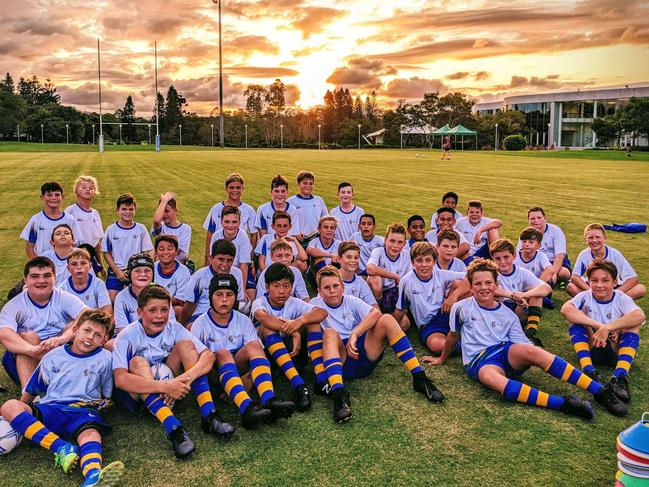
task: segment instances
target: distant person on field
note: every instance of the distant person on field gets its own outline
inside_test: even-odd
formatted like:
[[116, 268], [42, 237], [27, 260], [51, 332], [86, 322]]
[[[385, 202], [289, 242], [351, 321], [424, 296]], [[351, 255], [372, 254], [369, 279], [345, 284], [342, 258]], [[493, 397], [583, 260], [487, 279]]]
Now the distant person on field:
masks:
[[451, 158], [451, 140], [450, 136], [445, 136], [443, 140], [442, 147], [443, 151], [441, 159], [444, 160], [450, 160]]

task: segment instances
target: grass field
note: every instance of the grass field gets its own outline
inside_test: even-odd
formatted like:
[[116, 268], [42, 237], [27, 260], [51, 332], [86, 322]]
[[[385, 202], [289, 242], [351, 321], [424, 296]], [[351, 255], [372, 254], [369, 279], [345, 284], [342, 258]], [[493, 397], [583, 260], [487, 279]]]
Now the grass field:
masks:
[[[240, 428], [230, 443], [219, 443], [201, 432], [193, 398], [177, 405], [177, 413], [195, 439], [199, 453], [184, 464], [174, 459], [160, 426], [151, 417], [133, 418], [112, 410], [107, 416], [114, 429], [105, 451], [107, 461], [123, 460], [129, 471], [124, 485], [443, 485], [612, 486], [616, 468], [615, 436], [649, 409], [649, 344], [643, 329], [640, 353], [631, 373], [632, 401], [628, 418], [618, 420], [596, 406], [597, 417], [590, 423], [554, 412], [508, 403], [469, 380], [456, 357], [443, 367], [426, 370], [448, 398], [442, 405], [433, 405], [412, 391], [409, 376], [389, 351], [372, 377], [349, 384], [354, 417], [350, 425], [333, 425], [328, 399], [315, 398], [313, 410], [279, 425], [250, 432]], [[567, 159], [544, 153], [454, 153], [451, 163], [441, 164], [438, 152], [427, 152], [423, 159], [411, 151], [241, 151], [164, 151], [158, 154], [135, 151], [103, 153], [0, 153], [0, 190], [4, 197], [0, 213], [0, 291], [3, 295], [20, 278], [25, 256], [19, 233], [30, 216], [40, 210], [39, 187], [44, 180], [57, 179], [68, 190], [79, 173], [97, 176], [102, 193], [96, 202], [106, 227], [115, 218], [114, 201], [119, 192], [132, 191], [138, 198], [138, 221], [149, 224], [159, 194], [172, 189], [179, 195], [182, 219], [194, 227], [192, 257], [199, 262], [203, 245], [202, 223], [211, 205], [223, 199], [223, 178], [236, 170], [246, 177], [245, 201], [256, 206], [268, 200], [268, 182], [277, 172], [292, 177], [302, 168], [316, 172], [316, 190], [331, 208], [336, 205], [336, 185], [344, 179], [353, 182], [359, 206], [376, 215], [381, 233], [387, 224], [418, 212], [428, 220], [446, 190], [459, 192], [461, 210], [470, 198], [481, 198], [487, 214], [504, 220], [503, 234], [514, 240], [526, 223], [527, 207], [543, 205], [551, 222], [561, 225], [567, 236], [569, 253], [573, 259], [584, 246], [581, 234], [587, 222], [646, 222], [649, 170], [644, 153], [630, 160], [602, 151], [592, 160], [587, 153]], [[49, 453], [24, 445], [0, 461], [0, 485], [73, 485], [81, 482], [78, 472], [71, 479], [53, 468]], [[649, 270], [648, 235], [609, 234], [609, 244], [623, 251], [645, 283]], [[565, 322], [556, 310], [545, 314], [539, 334], [549, 350], [577, 362], [567, 337]], [[529, 383], [556, 394], [571, 394], [575, 389], [535, 370], [525, 375]], [[223, 405], [227, 417], [236, 422], [234, 407]], [[12, 385], [0, 401], [16, 396], [18, 390]], [[567, 298], [561, 290], [555, 294], [559, 305]], [[9, 385], [6, 375], [0, 371], [0, 384]], [[649, 299], [639, 303], [649, 312]]]

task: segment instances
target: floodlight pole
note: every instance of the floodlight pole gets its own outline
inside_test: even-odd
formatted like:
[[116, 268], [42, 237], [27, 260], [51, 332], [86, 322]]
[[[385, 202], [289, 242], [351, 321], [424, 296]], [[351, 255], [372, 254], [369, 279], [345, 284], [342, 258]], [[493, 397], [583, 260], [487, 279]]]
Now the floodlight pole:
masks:
[[494, 151], [497, 151], [498, 149], [498, 125], [496, 122], [495, 127], [495, 138]]
[[95, 124], [92, 124], [92, 143], [94, 146], [95, 142]]
[[120, 122], [119, 127], [119, 137], [120, 139], [119, 144], [122, 145], [122, 125]]
[[157, 40], [154, 44], [154, 53], [155, 75], [155, 111], [156, 127], [155, 144], [155, 148], [156, 152], [160, 152], [160, 145], [159, 122], [159, 117], [158, 94], [158, 88], [157, 65]]
[[179, 124], [179, 145], [182, 146], [182, 124]]
[[361, 147], [361, 124], [358, 124], [358, 148], [360, 151]]
[[320, 151], [321, 147], [321, 124], [318, 124], [318, 148]]
[[[151, 142], [151, 124], [148, 124], [148, 143], [150, 146]], [[156, 103], [157, 101], [157, 93], [156, 95]]]
[[17, 125], [17, 139], [19, 143], [20, 141], [20, 127], [18, 123]]
[[280, 148], [283, 149], [283, 124], [280, 124]]
[[248, 146], [248, 126], [249, 125], [245, 124], [245, 147], [247, 150]]
[[214, 147], [214, 126], [215, 125], [211, 124], [211, 146]]
[[69, 144], [69, 124], [66, 124], [66, 144]]
[[[40, 124], [41, 130], [41, 142], [43, 145], [44, 141], [44, 128], [43, 124]], [[94, 125], [93, 126], [94, 128]]]
[[97, 47], [98, 69], [98, 87], [99, 109], [99, 152], [102, 153], [104, 152], [104, 141], [102, 119], [102, 110], [101, 87], [101, 78], [100, 55], [100, 42], [98, 37], [97, 42]]
[[222, 24], [221, 5], [221, 1], [217, 0], [212, 0], [212, 3], [217, 4], [218, 8], [219, 41], [219, 114], [220, 118], [219, 123], [219, 129], [220, 147], [224, 149], [224, 124], [223, 101], [223, 84], [222, 61]]

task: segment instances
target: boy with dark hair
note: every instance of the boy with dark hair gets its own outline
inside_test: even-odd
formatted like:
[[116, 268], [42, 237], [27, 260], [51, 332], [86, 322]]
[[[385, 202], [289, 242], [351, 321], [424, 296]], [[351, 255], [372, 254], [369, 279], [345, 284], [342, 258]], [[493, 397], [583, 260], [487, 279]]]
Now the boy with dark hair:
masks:
[[[100, 413], [101, 406], [111, 397], [113, 386], [111, 354], [101, 348], [112, 329], [111, 316], [99, 310], [87, 310], [81, 313], [77, 322], [72, 329], [71, 341], [47, 353], [32, 375], [25, 389], [30, 404], [13, 399], [3, 405], [0, 412], [15, 430], [36, 444], [55, 453], [55, 464], [68, 474], [79, 462], [84, 478], [83, 487], [103, 485], [115, 485], [123, 475], [124, 467], [121, 461], [102, 466], [102, 435], [110, 429]], [[31, 403], [35, 395], [41, 396], [39, 403]]]
[[278, 174], [272, 180], [270, 185], [271, 195], [271, 201], [260, 205], [256, 212], [255, 225], [260, 239], [267, 234], [271, 236], [275, 234], [274, 223], [274, 216], [276, 212], [284, 212], [291, 217], [295, 215], [297, 208], [287, 202], [289, 182], [284, 176]]
[[218, 274], [231, 274], [236, 278], [239, 285], [238, 292], [239, 310], [244, 309], [247, 305], [244, 290], [243, 276], [240, 270], [232, 265], [236, 255], [236, 249], [233, 243], [225, 239], [215, 241], [212, 247], [210, 265], [200, 269], [193, 274], [183, 292], [178, 294], [178, 299], [185, 301], [178, 320], [182, 324], [187, 325], [194, 321], [197, 317], [210, 309], [209, 296], [209, 284], [214, 276]]
[[[248, 317], [236, 311], [236, 297], [238, 293], [238, 283], [231, 274], [219, 274], [213, 278], [209, 286], [210, 310], [197, 318], [192, 325], [191, 333], [201, 341], [215, 356], [215, 366], [213, 370], [217, 373], [220, 385], [227, 395], [237, 406], [241, 415], [241, 425], [248, 429], [252, 428], [261, 421], [273, 422], [280, 418], [287, 418], [291, 416], [295, 407], [294, 403], [278, 399], [275, 395], [269, 363], [254, 325]], [[261, 408], [251, 400], [242, 382], [240, 374], [249, 374], [261, 400]]]
[[[234, 432], [234, 427], [224, 421], [214, 406], [206, 373], [211, 371], [214, 361], [214, 355], [184, 327], [170, 318], [171, 298], [163, 287], [153, 284], [142, 291], [138, 297], [138, 320], [127, 326], [116, 338], [113, 359], [115, 389], [114, 400], [124, 409], [133, 413], [142, 410], [142, 403], [161, 423], [177, 458], [185, 459], [195, 451], [194, 444], [180, 422], [172, 412], [169, 404], [186, 396], [191, 389], [200, 407], [201, 427], [205, 432], [221, 438], [230, 438]], [[165, 364], [176, 377], [169, 380], [156, 380], [152, 367], [159, 364]]]
[[190, 270], [184, 265], [177, 260], [179, 244], [175, 235], [163, 234], [156, 237], [154, 245], [156, 260], [154, 268], [154, 282], [162, 286], [169, 291], [172, 298], [172, 304], [175, 316], [178, 317], [184, 304], [183, 300], [177, 296], [186, 294], [185, 288], [189, 283], [191, 276]]
[[525, 322], [524, 332], [536, 346], [542, 346], [542, 342], [537, 336], [538, 328], [542, 315], [542, 298], [551, 293], [551, 289], [549, 285], [538, 278], [530, 270], [516, 266], [514, 262], [516, 251], [512, 242], [506, 239], [498, 239], [490, 245], [490, 253], [498, 268], [499, 276], [499, 288], [495, 295], [503, 298], [503, 303], [513, 311], [519, 318]]
[[371, 306], [378, 308], [378, 303], [366, 281], [357, 275], [360, 261], [360, 247], [355, 241], [343, 241], [338, 248], [338, 251], [341, 276], [344, 284], [344, 291], [345, 295], [352, 295], [362, 300]]
[[489, 257], [489, 244], [499, 239], [499, 228], [503, 225], [501, 220], [484, 217], [482, 203], [478, 200], [472, 200], [468, 202], [467, 216], [458, 219], [454, 229], [463, 234], [470, 246], [468, 256], [464, 260], [467, 265], [473, 258], [480, 257]]
[[361, 251], [361, 255], [359, 267], [359, 275], [363, 276], [367, 276], [367, 263], [373, 250], [384, 246], [385, 242], [383, 237], [375, 234], [376, 222], [374, 215], [370, 214], [365, 214], [361, 216], [358, 227], [358, 231], [353, 234], [351, 240], [355, 241], [360, 247]]
[[469, 242], [467, 240], [461, 232], [456, 231], [455, 227], [456, 223], [456, 219], [454, 214], [455, 210], [447, 207], [444, 207], [437, 210], [437, 226], [426, 233], [425, 239], [434, 245], [438, 245], [438, 236], [440, 232], [447, 231], [456, 232], [459, 237], [457, 257], [460, 259], [464, 259], [468, 255], [470, 248]]
[[35, 257], [27, 262], [24, 268], [24, 290], [6, 303], [0, 312], [0, 342], [6, 351], [2, 359], [2, 364], [9, 377], [24, 388], [39, 362], [45, 353], [70, 341], [73, 335], [72, 324], [76, 318], [86, 307], [80, 299], [73, 295], [55, 287], [55, 267], [51, 260], [44, 257]]
[[[289, 266], [294, 276], [293, 291], [292, 295], [307, 302], [309, 301], [309, 294], [303, 276], [299, 269], [291, 265], [293, 258], [293, 247], [286, 241], [282, 239], [278, 239], [273, 242], [270, 247], [271, 260], [271, 264], [277, 262]], [[265, 279], [266, 268], [259, 275], [257, 281], [256, 295], [255, 299], [265, 296], [267, 291]]]
[[570, 296], [574, 296], [580, 292], [590, 289], [585, 279], [586, 270], [591, 262], [597, 260], [607, 260], [613, 263], [618, 271], [616, 286], [617, 290], [623, 292], [635, 300], [645, 297], [646, 291], [645, 285], [641, 284], [635, 271], [620, 251], [606, 244], [606, 235], [604, 227], [600, 224], [595, 223], [587, 225], [584, 231], [584, 235], [588, 248], [583, 250], [578, 256], [566, 291]]
[[[442, 196], [441, 201], [441, 206], [445, 208], [449, 208], [453, 210], [453, 213], [456, 220], [464, 216], [456, 209], [459, 199], [457, 193], [453, 192], [447, 192]], [[438, 227], [438, 222], [439, 210], [432, 214], [430, 227], [433, 231]]]
[[313, 299], [313, 303], [326, 311], [327, 315], [322, 324], [324, 332], [324, 348], [325, 368], [330, 394], [333, 399], [333, 419], [338, 423], [348, 421], [352, 415], [348, 393], [343, 386], [343, 380], [359, 379], [369, 376], [381, 360], [385, 349], [388, 344], [407, 370], [412, 374], [414, 390], [423, 393], [429, 401], [440, 402], [444, 399], [443, 395], [426, 376], [416, 356], [408, 339], [392, 316], [381, 312], [355, 296], [345, 295], [342, 277], [337, 269], [328, 265], [320, 271], [317, 277], [319, 296]]
[[314, 277], [318, 270], [327, 265], [338, 262], [338, 248], [340, 241], [335, 238], [336, 231], [338, 223], [335, 217], [331, 216], [325, 216], [320, 219], [318, 226], [319, 236], [309, 242], [306, 251], [311, 260], [311, 267]]
[[252, 247], [251, 242], [246, 233], [240, 229], [241, 215], [239, 208], [231, 206], [226, 206], [221, 212], [221, 228], [213, 233], [211, 245], [219, 239], [225, 239], [232, 242], [236, 248], [236, 253], [233, 265], [239, 268], [243, 276], [247, 276], [249, 267], [251, 263]]
[[120, 219], [108, 227], [102, 241], [102, 249], [105, 259], [109, 266], [106, 283], [112, 302], [129, 281], [124, 271], [131, 256], [143, 253], [153, 256], [153, 246], [148, 232], [143, 224], [134, 221], [136, 209], [136, 201], [132, 194], [124, 193], [118, 197], [115, 208]]
[[300, 171], [297, 176], [298, 193], [288, 199], [288, 203], [296, 208], [296, 212], [294, 216], [293, 229], [298, 239], [301, 241], [315, 232], [316, 232], [321, 218], [328, 215], [328, 211], [323, 199], [319, 196], [313, 194], [314, 183], [315, 177], [313, 173], [308, 171]]
[[406, 244], [406, 249], [409, 250], [416, 242], [420, 242], [424, 241], [426, 233], [426, 229], [425, 222], [422, 216], [416, 214], [409, 217], [407, 221], [407, 230], [410, 237]]
[[535, 276], [545, 282], [550, 282], [553, 272], [552, 266], [546, 255], [539, 250], [543, 235], [540, 231], [532, 227], [526, 227], [519, 235], [520, 248], [518, 252], [514, 263], [521, 268], [525, 268], [532, 272]]
[[[305, 411], [311, 408], [310, 394], [304, 381], [297, 371], [291, 358], [299, 353], [302, 340], [302, 334], [306, 331], [308, 354], [313, 364], [316, 380], [316, 393], [323, 393], [326, 382], [322, 358], [322, 332], [320, 324], [327, 314], [320, 308], [315, 307], [293, 296], [294, 273], [285, 264], [274, 263], [266, 269], [264, 277], [267, 290], [266, 295], [256, 299], [252, 306], [251, 315], [259, 325], [259, 334], [270, 355], [289, 381], [294, 391], [294, 401], [298, 411]], [[284, 340], [293, 344], [290, 355]]]
[[252, 243], [256, 245], [256, 237], [255, 220], [256, 214], [254, 208], [241, 200], [244, 189], [244, 179], [239, 173], [232, 173], [225, 178], [225, 190], [227, 195], [227, 199], [214, 205], [210, 210], [207, 216], [203, 226], [207, 233], [206, 235], [204, 252], [205, 256], [205, 266], [209, 266], [211, 258], [211, 248], [213, 240], [213, 234], [221, 228], [221, 213], [226, 206], [233, 206], [239, 209], [240, 213], [240, 228], [245, 232], [250, 233]]
[[258, 257], [258, 269], [262, 271], [273, 262], [271, 254], [271, 248], [273, 243], [278, 240], [282, 239], [289, 243], [292, 248], [292, 256], [291, 261], [294, 266], [305, 272], [307, 268], [307, 263], [308, 257], [300, 242], [294, 236], [290, 235], [291, 225], [292, 220], [290, 214], [284, 211], [277, 210], [272, 216], [272, 221], [271, 225], [272, 233], [264, 233], [259, 240], [255, 249], [255, 253]]
[[357, 231], [361, 216], [365, 213], [363, 209], [353, 204], [354, 192], [351, 183], [347, 182], [341, 182], [338, 186], [337, 195], [341, 205], [331, 209], [330, 215], [336, 218], [338, 224], [336, 231], [335, 238], [341, 241], [350, 240], [353, 234]]
[[581, 367], [588, 376], [602, 383], [601, 378], [594, 365], [611, 365], [615, 367], [609, 386], [620, 400], [627, 403], [631, 400], [628, 383], [628, 374], [640, 343], [640, 328], [645, 320], [645, 312], [636, 305], [632, 298], [615, 288], [617, 280], [617, 269], [611, 261], [591, 261], [586, 271], [589, 289], [578, 294], [562, 306], [561, 311], [570, 324], [569, 329], [570, 337]]
[[468, 266], [467, 275], [473, 296], [456, 303], [451, 309], [450, 328], [441, 356], [430, 361], [432, 365], [443, 365], [461, 338], [462, 360], [469, 377], [489, 388], [498, 391], [505, 399], [556, 410], [586, 419], [591, 419], [595, 416], [591, 404], [575, 395], [560, 397], [543, 392], [519, 381], [519, 377], [531, 366], [537, 366], [550, 375], [587, 391], [612, 414], [618, 416], [626, 416], [627, 408], [609, 388], [591, 379], [563, 359], [531, 344], [521, 328], [519, 319], [510, 309], [496, 301], [495, 295], [498, 284], [498, 267], [494, 262], [484, 259], [476, 259]]
[[115, 335], [119, 334], [123, 329], [131, 323], [137, 320], [138, 298], [139, 294], [147, 287], [153, 283], [154, 273], [154, 261], [148, 254], [137, 254], [129, 258], [126, 275], [129, 281], [129, 285], [118, 293], [114, 303], [115, 315]]
[[111, 315], [113, 314], [113, 310], [106, 286], [102, 280], [93, 275], [91, 271], [92, 267], [90, 254], [84, 249], [76, 248], [67, 256], [67, 272], [69, 277], [56, 287], [77, 297], [87, 306], [93, 309], [100, 308], [105, 312]]
[[176, 237], [177, 241], [177, 260], [183, 264], [188, 263], [191, 242], [192, 230], [191, 226], [185, 223], [181, 223], [177, 217], [179, 211], [176, 194], [172, 192], [166, 192], [160, 196], [159, 202], [153, 217], [153, 223], [151, 229], [151, 235], [155, 238], [162, 235], [168, 235]]
[[21, 233], [20, 238], [26, 241], [25, 248], [28, 259], [41, 255], [46, 251], [51, 249], [51, 242], [52, 230], [57, 226], [64, 223], [69, 225], [72, 230], [73, 234], [80, 234], [77, 222], [74, 216], [61, 210], [61, 204], [64, 197], [63, 189], [59, 183], [53, 181], [44, 183], [41, 187], [41, 201], [43, 201], [44, 207], [42, 211], [31, 217]]
[[55, 264], [56, 270], [56, 281], [55, 285], [58, 286], [70, 276], [67, 270], [67, 258], [75, 247], [75, 242], [71, 227], [67, 223], [63, 223], [56, 226], [52, 231], [50, 243], [52, 248], [44, 252], [42, 256], [48, 258]]
[[[446, 336], [449, 331], [449, 311], [454, 303], [468, 293], [468, 285], [464, 281], [466, 273], [448, 271], [437, 268], [435, 264], [438, 257], [438, 250], [428, 242], [418, 242], [410, 249], [410, 256], [413, 268], [400, 280], [398, 288], [398, 298], [393, 316], [399, 323], [409, 310], [415, 321], [421, 343], [430, 351], [436, 354], [440, 354], [443, 348]], [[427, 356], [421, 359], [425, 362], [431, 358]]]
[[461, 237], [459, 233], [453, 230], [440, 230], [437, 236], [437, 246], [438, 256], [436, 260], [436, 267], [443, 270], [458, 272], [466, 272], [466, 266], [463, 261], [457, 258], [461, 239]]

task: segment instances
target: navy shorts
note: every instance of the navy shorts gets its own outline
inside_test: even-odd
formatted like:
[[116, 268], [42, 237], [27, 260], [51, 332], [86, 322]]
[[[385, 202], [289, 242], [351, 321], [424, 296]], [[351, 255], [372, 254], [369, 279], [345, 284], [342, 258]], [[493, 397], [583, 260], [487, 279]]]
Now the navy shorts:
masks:
[[572, 273], [572, 265], [570, 260], [567, 255], [564, 258], [562, 265], [562, 267], [564, 267], [571, 271]]
[[100, 413], [94, 409], [57, 403], [50, 403], [46, 404], [36, 403], [31, 406], [34, 416], [49, 429], [56, 434], [70, 441], [74, 441], [81, 432], [90, 429], [97, 429], [102, 435], [110, 432], [111, 428], [103, 419]]
[[246, 283], [246, 290], [249, 289], [256, 289], [257, 287], [257, 280], [255, 275], [253, 274], [252, 265], [249, 265], [247, 274]]
[[[348, 380], [364, 378], [370, 375], [382, 359], [383, 353], [379, 356], [377, 360], [373, 361], [368, 358], [365, 348], [365, 339], [366, 335], [365, 333], [359, 337], [356, 344], [359, 356], [358, 359], [353, 359], [347, 356], [343, 367], [343, 379]], [[347, 345], [347, 340], [343, 340], [343, 344]]]
[[395, 286], [391, 288], [383, 290], [382, 295], [378, 302], [380, 309], [382, 313], [392, 313], [396, 308], [396, 304], [398, 300], [398, 287]]
[[486, 243], [481, 247], [473, 254], [465, 258], [463, 261], [467, 266], [474, 260], [478, 258], [483, 258], [490, 259], [491, 257], [489, 250], [489, 243]]
[[510, 364], [508, 360], [508, 352], [513, 343], [511, 342], [502, 342], [485, 349], [480, 352], [473, 358], [469, 364], [465, 365], [465, 369], [470, 378], [479, 382], [479, 372], [481, 368], [487, 365], [495, 365], [504, 371], [507, 377], [519, 377], [525, 370], [515, 370]]
[[440, 309], [431, 319], [426, 325], [422, 326], [419, 330], [419, 337], [422, 344], [426, 347], [426, 341], [429, 336], [434, 333], [441, 333], [446, 335], [450, 332], [449, 323], [449, 314], [443, 313]]
[[615, 367], [617, 363], [618, 359], [618, 353], [614, 350], [609, 339], [605, 347], [594, 347], [590, 349], [591, 357], [592, 361], [594, 365], [601, 365], [611, 367]]
[[107, 290], [117, 291], [121, 291], [126, 286], [127, 282], [119, 280], [116, 276], [112, 268], [108, 267], [107, 274], [107, 278], [105, 283]]
[[18, 373], [16, 363], [16, 357], [13, 353], [6, 351], [2, 358], [2, 365], [10, 379], [16, 384], [20, 385]]

